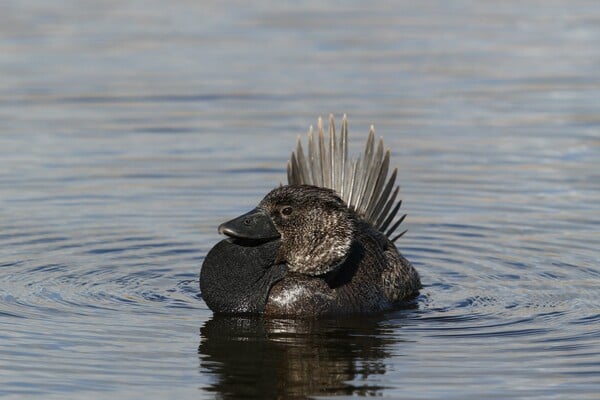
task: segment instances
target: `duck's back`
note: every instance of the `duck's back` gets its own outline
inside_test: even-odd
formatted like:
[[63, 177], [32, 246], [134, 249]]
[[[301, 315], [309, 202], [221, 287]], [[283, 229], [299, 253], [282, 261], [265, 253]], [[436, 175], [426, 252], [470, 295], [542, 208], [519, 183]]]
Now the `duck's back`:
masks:
[[400, 254], [393, 243], [384, 235], [366, 222], [358, 221], [359, 228], [356, 241], [361, 245], [363, 254], [355, 275], [351, 282], [345, 286], [340, 286], [340, 290], [343, 297], [350, 297], [355, 292], [359, 292], [362, 296], [367, 297], [369, 293], [373, 299], [371, 303], [372, 310], [379, 308], [388, 309], [403, 301], [413, 298], [421, 287], [419, 275], [410, 262]]

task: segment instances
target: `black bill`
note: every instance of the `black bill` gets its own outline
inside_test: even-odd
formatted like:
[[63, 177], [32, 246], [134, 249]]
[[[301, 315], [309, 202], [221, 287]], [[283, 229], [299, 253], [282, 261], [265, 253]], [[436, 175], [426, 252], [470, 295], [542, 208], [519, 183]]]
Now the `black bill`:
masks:
[[266, 212], [258, 208], [256, 208], [251, 211], [227, 222], [220, 225], [218, 229], [219, 233], [224, 234], [233, 238], [242, 239], [263, 240], [267, 240], [279, 238], [280, 236], [271, 219]]

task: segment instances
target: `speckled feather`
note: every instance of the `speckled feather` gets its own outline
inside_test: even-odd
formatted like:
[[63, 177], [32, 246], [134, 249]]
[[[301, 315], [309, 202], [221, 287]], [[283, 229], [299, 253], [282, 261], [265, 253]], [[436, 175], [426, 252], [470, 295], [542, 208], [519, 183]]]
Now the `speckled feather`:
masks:
[[[319, 275], [329, 272], [344, 259], [350, 247], [354, 233], [354, 214], [349, 212], [345, 204], [332, 190], [305, 185], [283, 186], [272, 191], [259, 203], [259, 208], [265, 210], [271, 217], [281, 236], [281, 243], [276, 262], [286, 262], [290, 271], [311, 275]], [[288, 217], [281, 215], [280, 210], [285, 207], [291, 207], [294, 213]]]
[[[279, 187], [268, 194], [259, 206], [269, 211], [278, 230], [282, 233], [281, 246], [278, 252], [277, 261], [287, 263], [289, 273], [272, 287], [265, 309], [266, 315], [279, 316], [311, 316], [377, 312], [392, 308], [399, 303], [416, 295], [421, 285], [418, 274], [409, 262], [401, 256], [392, 242], [370, 224], [357, 217], [332, 190], [312, 186], [301, 185]], [[276, 215], [277, 211], [287, 206], [295, 209], [285, 222]], [[343, 253], [330, 249], [342, 249]]]
[[273, 190], [260, 204], [273, 212], [285, 204], [293, 204], [300, 210], [293, 221], [287, 221], [285, 228], [277, 227], [282, 235], [282, 243], [277, 256], [278, 262], [287, 262], [289, 273], [272, 287], [265, 310], [266, 315], [313, 316], [332, 314], [368, 313], [386, 310], [416, 295], [421, 286], [419, 275], [410, 263], [398, 251], [393, 242], [403, 235], [394, 233], [406, 215], [395, 219], [401, 204], [397, 198], [399, 186], [394, 191], [397, 169], [388, 177], [390, 151], [384, 151], [381, 138], [375, 149], [374, 130], [371, 126], [363, 157], [348, 163], [348, 133], [347, 120], [344, 114], [340, 136], [337, 140], [333, 115], [329, 119], [329, 149], [325, 145], [323, 123], [319, 117], [317, 146], [313, 137], [312, 126], [309, 132], [308, 152], [305, 157], [300, 138], [288, 164], [288, 186]]

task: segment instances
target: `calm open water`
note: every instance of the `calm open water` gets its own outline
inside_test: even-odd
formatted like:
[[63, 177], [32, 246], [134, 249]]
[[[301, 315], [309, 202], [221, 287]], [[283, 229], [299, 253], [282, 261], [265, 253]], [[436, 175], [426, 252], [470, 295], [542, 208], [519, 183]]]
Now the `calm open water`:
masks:
[[[0, 4], [0, 395], [20, 399], [29, 397], [60, 398], [290, 398], [369, 395], [409, 399], [552, 398], [597, 399], [600, 384], [600, 5], [597, 1], [413, 2], [367, 5], [362, 2], [272, 4], [139, 1], [80, 2], [4, 1]], [[253, 207], [269, 190], [285, 179], [284, 166], [297, 135], [329, 113], [348, 113], [352, 145], [358, 151], [372, 122], [391, 150], [402, 187], [408, 232], [398, 243], [401, 252], [417, 266], [425, 286], [416, 308], [369, 318], [308, 321], [215, 318], [199, 294], [198, 275], [205, 254], [219, 240], [216, 225]]]

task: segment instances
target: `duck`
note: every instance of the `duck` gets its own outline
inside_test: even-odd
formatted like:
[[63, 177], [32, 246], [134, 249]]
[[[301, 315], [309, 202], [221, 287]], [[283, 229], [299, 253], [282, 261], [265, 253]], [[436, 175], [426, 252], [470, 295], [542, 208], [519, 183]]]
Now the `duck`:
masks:
[[397, 232], [406, 215], [398, 215], [402, 201], [397, 199], [400, 187], [396, 185], [397, 167], [390, 173], [390, 149], [384, 150], [383, 138], [375, 145], [374, 130], [371, 126], [363, 154], [354, 160], [348, 157], [348, 127], [346, 114], [342, 119], [340, 135], [336, 134], [334, 117], [330, 115], [327, 141], [325, 137], [322, 119], [318, 118], [316, 135], [311, 126], [308, 135], [308, 148], [305, 153], [300, 136], [287, 164], [287, 183], [272, 190], [250, 211], [221, 224], [217, 231], [227, 237], [215, 245], [206, 255], [200, 274], [200, 286], [202, 297], [210, 309], [217, 314], [257, 314], [269, 317], [320, 317], [384, 312], [405, 306], [415, 299], [421, 287], [420, 276], [413, 266], [398, 250], [394, 243], [407, 231]]

